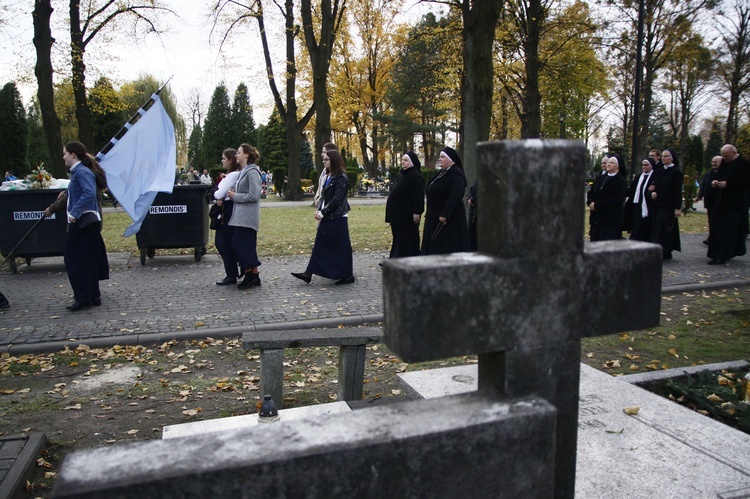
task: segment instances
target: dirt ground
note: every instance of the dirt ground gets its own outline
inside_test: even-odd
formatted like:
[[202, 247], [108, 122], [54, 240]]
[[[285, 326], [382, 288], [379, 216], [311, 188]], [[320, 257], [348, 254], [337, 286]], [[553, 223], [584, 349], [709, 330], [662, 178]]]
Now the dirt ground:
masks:
[[[47, 355], [25, 356], [16, 359], [0, 358], [0, 435], [15, 435], [33, 431], [44, 433], [48, 439], [47, 449], [29, 486], [28, 497], [48, 497], [54, 478], [64, 456], [75, 450], [160, 438], [164, 426], [257, 412], [261, 395], [259, 389], [259, 352], [245, 352], [238, 338], [225, 340], [209, 339], [204, 341], [174, 342], [151, 346], [127, 346], [99, 349], [78, 348]], [[331, 402], [337, 400], [338, 348], [285, 349], [284, 408]], [[380, 404], [389, 398], [404, 398], [396, 380], [396, 373], [408, 369], [383, 345], [375, 345], [368, 348], [363, 400]], [[429, 364], [435, 367], [475, 361], [465, 358]]]
[[[0, 435], [15, 435], [32, 431], [44, 433], [48, 439], [48, 445], [28, 486], [28, 497], [48, 497], [64, 455], [76, 450], [160, 438], [164, 426], [256, 412], [261, 395], [259, 388], [259, 352], [244, 352], [240, 338], [222, 340], [212, 339], [147, 346], [119, 346], [108, 349], [69, 349], [51, 354], [11, 358], [6, 354], [0, 357]], [[680, 360], [688, 365], [699, 357], [685, 349], [694, 342], [692, 338], [679, 343], [688, 333], [674, 327], [680, 321], [688, 331], [695, 329], [698, 337], [717, 337], [720, 352], [708, 362], [746, 358], [750, 339], [747, 326], [750, 320], [749, 288], [737, 292], [665, 297], [662, 302], [663, 326], [654, 331], [640, 333], [636, 342], [634, 335], [614, 335], [607, 342], [592, 341], [582, 346], [583, 362], [612, 374], [611, 359], [623, 359], [623, 371], [632, 370], [638, 353], [644, 357], [638, 369], [657, 368], [654, 353], [643, 353], [638, 348], [655, 345], [665, 350], [677, 344], [684, 359], [673, 358], [672, 367]], [[332, 348], [285, 349], [284, 408], [336, 401], [338, 349]], [[382, 345], [368, 347], [363, 399], [374, 404], [405, 397], [397, 380], [397, 372], [477, 362], [475, 357], [465, 357], [430, 363], [406, 365]], [[693, 314], [714, 318], [722, 314], [711, 315], [723, 302], [735, 310], [724, 316], [732, 320], [719, 333], [705, 329], [716, 325], [716, 320], [699, 322]]]

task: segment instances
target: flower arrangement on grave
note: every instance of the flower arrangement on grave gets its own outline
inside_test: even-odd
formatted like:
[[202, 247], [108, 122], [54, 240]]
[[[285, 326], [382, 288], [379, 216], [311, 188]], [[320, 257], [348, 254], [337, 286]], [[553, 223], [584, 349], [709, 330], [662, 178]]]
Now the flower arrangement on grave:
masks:
[[28, 185], [28, 189], [46, 189], [51, 188], [54, 180], [41, 163], [38, 168], [34, 169], [30, 174], [26, 175], [24, 182]]

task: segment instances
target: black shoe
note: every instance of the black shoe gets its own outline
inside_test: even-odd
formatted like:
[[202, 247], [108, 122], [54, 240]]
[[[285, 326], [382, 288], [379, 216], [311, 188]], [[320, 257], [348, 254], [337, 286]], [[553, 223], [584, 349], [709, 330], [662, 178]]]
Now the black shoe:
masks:
[[337, 285], [350, 284], [355, 282], [355, 278], [352, 276], [347, 278], [339, 280], [334, 283]]
[[95, 306], [101, 306], [101, 297], [96, 297], [92, 299], [92, 305]]
[[85, 308], [89, 307], [91, 305], [88, 303], [81, 302], [79, 301], [75, 301], [75, 302], [71, 304], [66, 306], [67, 309], [72, 312], [78, 311]]
[[311, 275], [304, 273], [296, 273], [292, 272], [291, 275], [298, 279], [302, 280], [308, 284], [311, 282]]
[[232, 284], [236, 284], [238, 278], [234, 277], [225, 277], [225, 278], [221, 280], [216, 282], [215, 284], [220, 286]]
[[702, 242], [705, 245], [709, 245], [709, 241], [710, 240], [706, 239]]
[[4, 309], [9, 308], [9, 301], [4, 297], [6, 296], [0, 295], [0, 310]]
[[726, 263], [726, 261], [724, 260], [713, 259], [707, 263], [710, 265], [722, 265]]
[[247, 289], [251, 287], [257, 286], [261, 286], [261, 281], [258, 274], [249, 273], [245, 275], [245, 276], [242, 282], [237, 285], [237, 288], [241, 290]]

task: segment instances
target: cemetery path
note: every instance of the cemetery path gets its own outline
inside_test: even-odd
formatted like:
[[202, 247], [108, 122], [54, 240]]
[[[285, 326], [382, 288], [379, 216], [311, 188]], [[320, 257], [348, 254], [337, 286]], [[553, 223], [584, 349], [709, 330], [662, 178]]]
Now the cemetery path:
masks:
[[[311, 286], [291, 277], [290, 272], [304, 271], [308, 256], [264, 257], [261, 269], [262, 286], [241, 293], [232, 286], [217, 286], [213, 283], [224, 275], [219, 255], [205, 255], [199, 263], [190, 256], [157, 256], [141, 266], [137, 255], [110, 254], [111, 278], [102, 282], [102, 305], [74, 313], [68, 312], [64, 306], [73, 300], [61, 258], [41, 258], [33, 261], [30, 266], [21, 265], [17, 274], [0, 273], [0, 288], [10, 301], [11, 307], [0, 312], [0, 350], [14, 354], [57, 351], [67, 345], [86, 344], [93, 347], [107, 347], [117, 344], [146, 344], [178, 339], [230, 338], [238, 336], [241, 331], [270, 324], [285, 323], [290, 328], [334, 327], [343, 322], [351, 324], [380, 320], [382, 316], [382, 273], [378, 264], [388, 255], [384, 252], [356, 252], [354, 256], [355, 284], [336, 287], [331, 280], [315, 277]], [[705, 234], [682, 235], [683, 251], [663, 265], [663, 292], [672, 292], [740, 285], [750, 281], [750, 256], [737, 258], [722, 266], [707, 266], [706, 247], [702, 244]]]

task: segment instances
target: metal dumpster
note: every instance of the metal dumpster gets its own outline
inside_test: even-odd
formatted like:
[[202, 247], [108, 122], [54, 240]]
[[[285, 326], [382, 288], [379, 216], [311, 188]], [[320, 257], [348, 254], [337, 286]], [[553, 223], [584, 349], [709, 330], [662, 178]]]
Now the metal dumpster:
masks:
[[186, 248], [190, 247], [194, 248], [195, 261], [198, 262], [206, 252], [206, 245], [209, 239], [208, 194], [208, 185], [175, 185], [171, 194], [165, 193], [158, 193], [140, 229], [136, 234], [137, 245], [140, 251], [140, 263], [145, 266], [146, 258], [154, 258], [156, 249]]
[[[18, 190], [0, 191], [0, 252], [5, 258], [27, 233], [42, 217], [45, 209], [56, 200], [58, 196], [65, 189], [37, 189], [33, 190]], [[25, 259], [29, 266], [32, 258], [41, 257], [60, 256], [64, 255], [67, 223], [65, 213], [59, 213], [43, 220], [33, 233], [21, 244], [16, 252], [15, 257]], [[17, 272], [16, 258], [12, 258], [10, 262], [12, 274]]]

